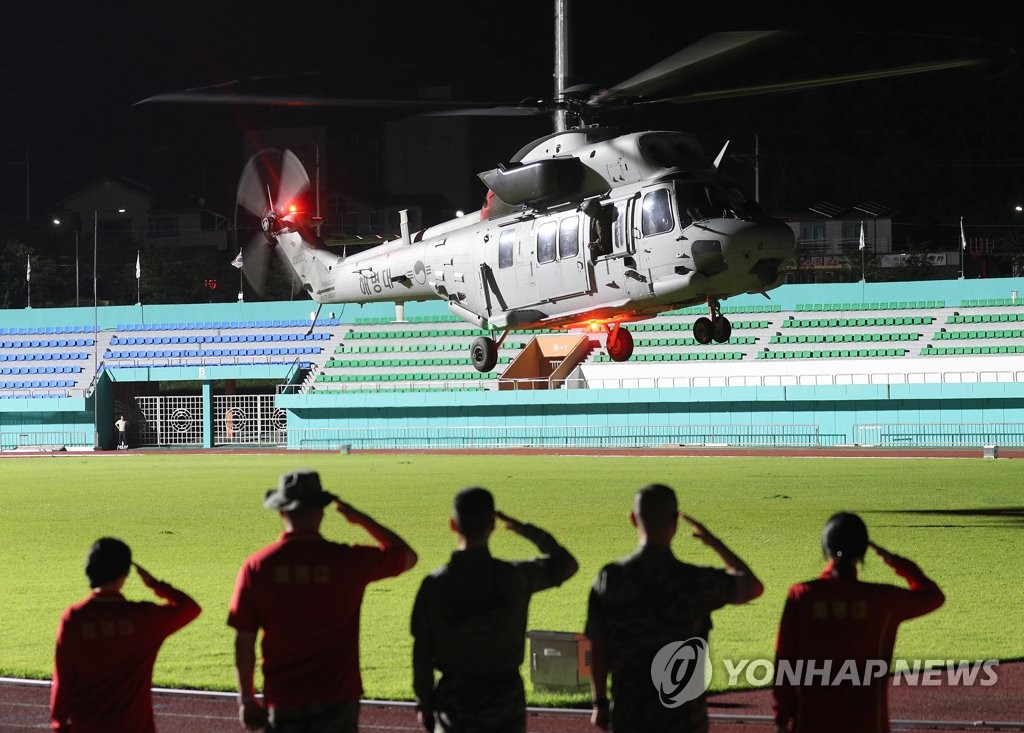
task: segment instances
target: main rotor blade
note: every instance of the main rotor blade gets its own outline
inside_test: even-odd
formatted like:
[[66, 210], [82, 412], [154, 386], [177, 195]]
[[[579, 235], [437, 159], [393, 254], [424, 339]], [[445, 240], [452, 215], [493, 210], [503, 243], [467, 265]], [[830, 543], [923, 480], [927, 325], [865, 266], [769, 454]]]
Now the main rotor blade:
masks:
[[516, 117], [533, 116], [551, 113], [551, 107], [524, 106], [512, 105], [496, 105], [496, 106], [476, 108], [466, 108], [436, 111], [423, 113], [419, 116], [428, 117], [443, 117], [447, 116], [454, 117], [461, 116], [484, 117]]
[[858, 82], [912, 75], [982, 65], [988, 62], [984, 59], [962, 59], [960, 60], [933, 62], [817, 78], [702, 92], [651, 99], [636, 100], [636, 104], [666, 103], [683, 104], [715, 101], [740, 97], [786, 93]]
[[638, 74], [612, 87], [593, 96], [590, 101], [590, 105], [599, 106], [623, 98], [641, 97], [656, 93], [670, 85], [677, 84], [686, 77], [705, 73], [709, 65], [719, 63], [727, 59], [731, 61], [743, 54], [790, 35], [780, 31], [744, 31], [715, 33], [702, 39]]
[[333, 107], [399, 109], [437, 109], [469, 107], [490, 107], [499, 106], [500, 102], [488, 101], [423, 100], [406, 100], [346, 98], [216, 92], [186, 90], [157, 94], [136, 102], [133, 106], [161, 103], [240, 105], [294, 108], [316, 108]]

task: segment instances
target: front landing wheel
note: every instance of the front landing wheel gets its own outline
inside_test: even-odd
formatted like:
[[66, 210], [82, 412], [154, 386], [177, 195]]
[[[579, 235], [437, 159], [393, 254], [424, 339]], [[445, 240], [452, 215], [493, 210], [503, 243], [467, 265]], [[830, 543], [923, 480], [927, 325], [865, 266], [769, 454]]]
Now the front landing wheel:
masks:
[[694, 323], [692, 329], [694, 339], [699, 343], [705, 345], [710, 343], [713, 338], [713, 325], [711, 319], [704, 317], [700, 317]]

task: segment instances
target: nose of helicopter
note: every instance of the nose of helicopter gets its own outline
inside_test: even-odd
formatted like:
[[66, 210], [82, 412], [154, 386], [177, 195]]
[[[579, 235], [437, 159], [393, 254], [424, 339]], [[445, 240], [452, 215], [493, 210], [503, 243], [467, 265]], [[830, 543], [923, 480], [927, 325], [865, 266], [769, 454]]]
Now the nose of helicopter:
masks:
[[763, 285], [770, 285], [779, 279], [781, 269], [796, 255], [796, 241], [794, 233], [788, 225], [777, 221], [763, 221], [761, 222], [743, 222], [741, 226], [736, 225], [724, 243], [723, 250], [724, 257], [729, 266], [744, 270], [754, 276]]

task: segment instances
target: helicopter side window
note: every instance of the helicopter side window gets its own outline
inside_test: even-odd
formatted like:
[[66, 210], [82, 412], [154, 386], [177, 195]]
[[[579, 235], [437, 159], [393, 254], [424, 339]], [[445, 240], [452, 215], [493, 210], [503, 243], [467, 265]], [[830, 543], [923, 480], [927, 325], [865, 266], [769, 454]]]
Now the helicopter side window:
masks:
[[674, 225], [671, 209], [669, 193], [667, 189], [658, 189], [645, 195], [642, 206], [642, 235], [648, 236], [671, 231]]
[[579, 252], [579, 221], [577, 216], [572, 216], [561, 220], [560, 224], [558, 250], [559, 258], [563, 259], [577, 256]]
[[539, 227], [537, 233], [537, 259], [538, 263], [552, 262], [556, 259], [556, 243], [558, 231], [558, 222], [547, 222]]
[[498, 264], [499, 270], [513, 266], [513, 257], [515, 238], [515, 229], [505, 229], [500, 236], [498, 246]]
[[627, 203], [623, 201], [615, 204], [615, 210], [614, 225], [612, 230], [613, 238], [613, 246], [615, 250], [620, 250], [625, 246], [626, 238], [625, 233], [626, 211]]

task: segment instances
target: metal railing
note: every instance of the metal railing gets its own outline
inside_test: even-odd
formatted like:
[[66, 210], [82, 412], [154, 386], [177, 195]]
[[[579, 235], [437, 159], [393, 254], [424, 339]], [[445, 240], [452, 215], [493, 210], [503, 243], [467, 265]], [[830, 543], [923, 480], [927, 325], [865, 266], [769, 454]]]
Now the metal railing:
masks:
[[560, 426], [449, 426], [342, 428], [299, 428], [290, 430], [290, 444], [293, 448], [332, 450], [356, 449], [363, 450], [430, 449], [436, 450], [477, 448], [481, 449], [536, 448], [639, 448], [672, 445], [717, 445], [763, 447], [818, 447], [839, 444], [847, 438], [843, 435], [822, 433], [817, 425], [766, 424], [762, 425], [640, 425]]
[[846, 372], [811, 374], [757, 373], [742, 374], [616, 377], [611, 378], [575, 377], [553, 380], [543, 378], [491, 379], [443, 379], [424, 381], [382, 379], [356, 382], [315, 382], [302, 390], [300, 385], [283, 385], [279, 390], [283, 394], [317, 394], [375, 392], [470, 390], [483, 391], [490, 390], [583, 389], [668, 389], [749, 387], [836, 386], [907, 384], [914, 385], [935, 384], [1024, 383], [1024, 370], [963, 371], [945, 370], [922, 372]]
[[0, 433], [0, 451], [6, 451], [30, 448], [47, 448], [45, 449], [76, 447], [93, 448], [93, 430], [82, 430], [80, 431], [29, 431]]
[[1024, 423], [877, 423], [873, 424], [857, 424], [853, 426], [853, 442], [859, 445], [889, 447], [975, 447], [988, 445], [1011, 446], [1024, 446]]

